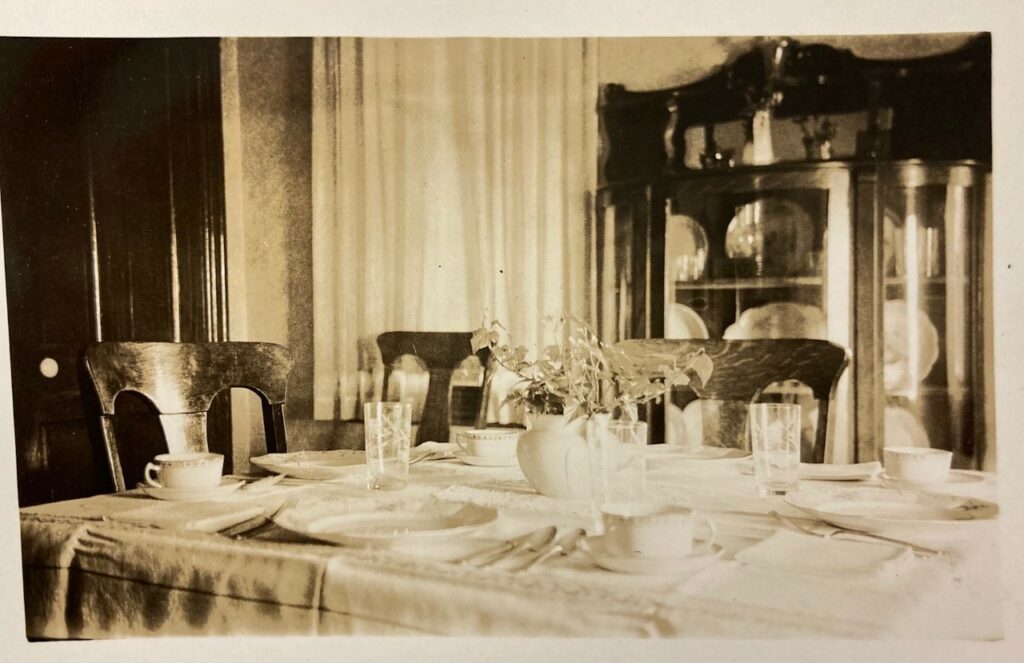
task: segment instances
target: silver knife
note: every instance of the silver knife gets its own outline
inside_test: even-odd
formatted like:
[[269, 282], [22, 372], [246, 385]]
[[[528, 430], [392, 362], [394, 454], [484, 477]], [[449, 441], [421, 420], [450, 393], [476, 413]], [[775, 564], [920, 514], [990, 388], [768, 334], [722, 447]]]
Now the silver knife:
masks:
[[560, 539], [549, 544], [539, 551], [535, 557], [517, 570], [522, 571], [528, 571], [542, 563], [556, 554], [570, 555], [575, 549], [586, 535], [585, 529], [577, 528], [564, 535]]
[[486, 547], [453, 560], [454, 563], [462, 564], [466, 564], [478, 559], [492, 557], [510, 551], [522, 542], [537, 532], [532, 531]]
[[538, 551], [553, 541], [557, 533], [557, 527], [551, 526], [536, 531], [530, 534], [510, 550], [501, 553], [475, 566], [485, 567], [527, 551]]
[[555, 527], [551, 526], [527, 533], [458, 560], [458, 562], [464, 564], [471, 563], [476, 566], [481, 567], [488, 566], [508, 557], [529, 549], [535, 549], [546, 544], [555, 536], [557, 531]]

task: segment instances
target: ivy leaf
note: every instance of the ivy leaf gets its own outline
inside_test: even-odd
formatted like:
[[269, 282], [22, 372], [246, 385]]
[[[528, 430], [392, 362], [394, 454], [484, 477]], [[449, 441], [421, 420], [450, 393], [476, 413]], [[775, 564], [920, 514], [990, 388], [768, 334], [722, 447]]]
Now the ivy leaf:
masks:
[[474, 330], [471, 342], [471, 349], [474, 354], [484, 347], [489, 348], [491, 344], [490, 331], [486, 328], [482, 327]]

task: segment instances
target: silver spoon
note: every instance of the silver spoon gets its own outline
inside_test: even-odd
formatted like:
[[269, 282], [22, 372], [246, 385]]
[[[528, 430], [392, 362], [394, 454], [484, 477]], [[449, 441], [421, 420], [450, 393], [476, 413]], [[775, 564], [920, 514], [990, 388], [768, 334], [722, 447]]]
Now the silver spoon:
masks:
[[569, 555], [576, 549], [580, 542], [586, 535], [585, 529], [577, 528], [562, 537], [557, 541], [551, 543], [540, 551], [535, 557], [523, 566], [521, 566], [518, 570], [525, 572], [541, 564], [556, 554]]

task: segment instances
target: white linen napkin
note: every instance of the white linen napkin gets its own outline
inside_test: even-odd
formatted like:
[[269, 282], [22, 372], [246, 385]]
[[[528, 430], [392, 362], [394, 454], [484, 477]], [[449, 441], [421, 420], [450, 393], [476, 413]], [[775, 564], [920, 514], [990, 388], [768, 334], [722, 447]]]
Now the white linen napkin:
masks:
[[410, 461], [414, 461], [420, 456], [437, 453], [437, 459], [451, 458], [455, 457], [454, 452], [457, 448], [457, 445], [453, 443], [444, 443], [432, 441], [427, 441], [415, 446], [410, 452]]
[[746, 565], [776, 570], [823, 575], [876, 575], [889, 574], [914, 561], [913, 553], [909, 547], [884, 543], [853, 541], [819, 537], [783, 530], [779, 530], [769, 538], [736, 554], [735, 559]]
[[[805, 463], [800, 463], [799, 472], [799, 479], [828, 481], [857, 480], [870, 479], [881, 473], [882, 467], [878, 461], [849, 464]], [[754, 474], [753, 460], [745, 460], [737, 463], [737, 468], [744, 474]]]
[[240, 502], [232, 501], [222, 502], [157, 502], [146, 506], [112, 515], [111, 520], [149, 525], [164, 528], [210, 532], [214, 532], [268, 512], [267, 506], [251, 501]]
[[117, 494], [105, 495], [24, 509], [21, 513], [42, 519], [53, 518], [87, 521], [112, 521], [166, 529], [176, 529], [202, 531], [216, 531], [273, 510], [282, 499], [279, 493], [294, 491], [295, 487], [274, 486], [271, 490], [255, 496], [234, 495], [217, 501], [193, 502], [174, 502], [157, 500], [135, 490]]

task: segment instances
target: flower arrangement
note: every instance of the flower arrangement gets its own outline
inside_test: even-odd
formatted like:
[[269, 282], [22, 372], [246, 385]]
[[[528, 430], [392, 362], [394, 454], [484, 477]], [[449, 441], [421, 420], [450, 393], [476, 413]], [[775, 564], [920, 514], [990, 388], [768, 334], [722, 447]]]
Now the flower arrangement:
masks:
[[497, 363], [522, 379], [508, 400], [524, 404], [535, 414], [567, 414], [570, 420], [601, 414], [617, 414], [636, 421], [638, 406], [659, 399], [675, 386], [688, 385], [693, 377], [705, 384], [712, 370], [712, 361], [701, 351], [682, 357], [670, 353], [656, 354], [630, 346], [617, 346], [604, 343], [584, 324], [573, 317], [556, 322], [556, 337], [562, 341], [545, 347], [536, 360], [531, 361], [524, 346], [511, 346], [507, 329], [496, 320], [474, 331], [472, 342], [473, 351], [488, 347]]

